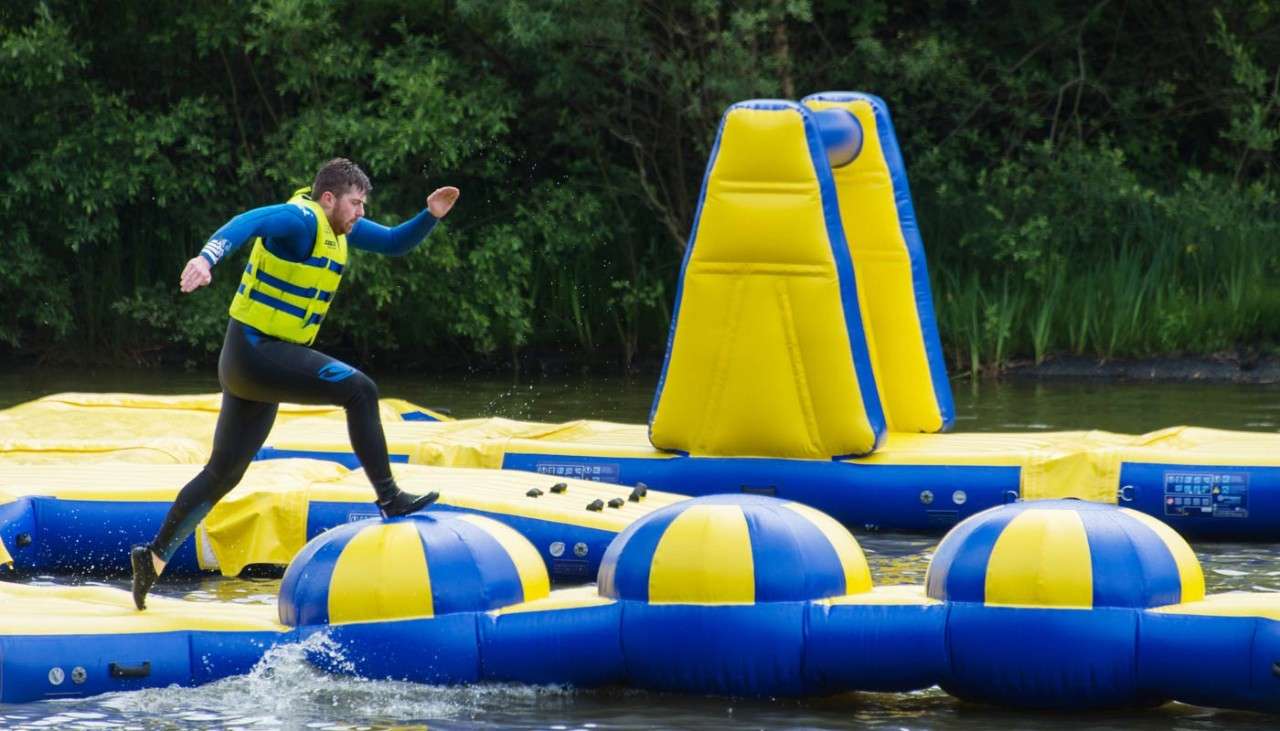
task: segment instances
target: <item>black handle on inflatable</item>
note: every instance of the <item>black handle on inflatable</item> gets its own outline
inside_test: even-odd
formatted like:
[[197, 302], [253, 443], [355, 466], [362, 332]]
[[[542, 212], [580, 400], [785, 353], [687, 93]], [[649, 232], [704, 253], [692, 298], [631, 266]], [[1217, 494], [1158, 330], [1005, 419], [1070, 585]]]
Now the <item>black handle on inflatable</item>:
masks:
[[129, 665], [113, 662], [109, 664], [109, 673], [112, 678], [144, 678], [149, 676], [151, 671], [151, 665], [150, 661], [145, 661], [137, 665]]

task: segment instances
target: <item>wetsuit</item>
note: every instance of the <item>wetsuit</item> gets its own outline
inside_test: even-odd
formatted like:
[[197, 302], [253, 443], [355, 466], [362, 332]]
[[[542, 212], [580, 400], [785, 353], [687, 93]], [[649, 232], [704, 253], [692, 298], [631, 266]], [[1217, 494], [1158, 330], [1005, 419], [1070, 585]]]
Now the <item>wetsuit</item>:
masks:
[[[239, 481], [269, 434], [280, 402], [341, 405], [345, 408], [351, 444], [381, 501], [398, 492], [391, 473], [379, 412], [378, 393], [375, 383], [359, 370], [309, 347], [274, 338], [231, 317], [219, 361], [219, 379], [224, 393], [209, 462], [180, 492], [149, 548], [166, 563], [212, 508]], [[270, 253], [289, 261], [306, 261], [316, 237], [317, 221], [310, 211], [288, 203], [255, 209], [234, 218], [215, 233], [200, 253], [212, 266], [258, 236]], [[427, 210], [394, 229], [360, 218], [346, 238], [352, 248], [394, 255], [405, 254], [425, 238], [437, 221]]]

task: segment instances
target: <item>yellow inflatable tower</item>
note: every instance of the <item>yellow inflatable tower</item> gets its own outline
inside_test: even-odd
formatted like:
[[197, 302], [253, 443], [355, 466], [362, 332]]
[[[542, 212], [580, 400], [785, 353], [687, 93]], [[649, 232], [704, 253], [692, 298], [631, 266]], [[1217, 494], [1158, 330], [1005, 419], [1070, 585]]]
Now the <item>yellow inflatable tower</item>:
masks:
[[855, 115], [866, 135], [862, 153], [851, 163], [832, 171], [862, 307], [862, 318], [870, 342], [876, 383], [879, 389], [889, 432], [937, 432], [949, 429], [954, 423], [954, 406], [937, 326], [922, 244], [904, 166], [886, 103], [877, 97], [857, 92], [829, 92], [807, 96], [801, 103], [813, 110], [845, 109]]
[[847, 110], [814, 111], [790, 101], [758, 100], [735, 104], [724, 114], [707, 171], [691, 238], [685, 254], [667, 352], [650, 419], [650, 438], [655, 447], [697, 455], [825, 459], [872, 453], [886, 430], [860, 310], [858, 292], [832, 177], [833, 164], [848, 164], [860, 147], [861, 129]]

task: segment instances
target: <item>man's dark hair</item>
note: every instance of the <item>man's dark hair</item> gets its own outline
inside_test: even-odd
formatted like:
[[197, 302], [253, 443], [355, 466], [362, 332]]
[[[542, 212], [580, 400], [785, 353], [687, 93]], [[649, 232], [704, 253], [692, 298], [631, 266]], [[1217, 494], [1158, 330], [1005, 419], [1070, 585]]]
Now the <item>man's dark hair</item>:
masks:
[[353, 188], [357, 189], [366, 194], [372, 191], [372, 184], [365, 172], [355, 163], [345, 158], [335, 158], [325, 162], [317, 172], [312, 187], [311, 194], [312, 200], [318, 200], [325, 191], [331, 192], [339, 198]]

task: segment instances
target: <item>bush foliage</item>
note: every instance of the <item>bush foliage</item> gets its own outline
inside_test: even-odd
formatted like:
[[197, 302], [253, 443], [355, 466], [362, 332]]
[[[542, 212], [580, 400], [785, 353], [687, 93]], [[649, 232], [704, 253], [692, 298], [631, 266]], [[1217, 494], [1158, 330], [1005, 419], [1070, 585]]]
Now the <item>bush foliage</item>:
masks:
[[216, 1], [185, 4], [141, 0], [13, 1], [0, 6], [0, 154], [6, 267], [0, 268], [0, 348], [42, 358], [212, 361], [220, 342], [236, 264], [220, 266], [210, 292], [179, 296], [177, 273], [214, 229], [239, 210], [282, 200], [326, 158], [342, 153], [362, 163], [375, 181], [370, 217], [392, 224], [420, 210], [427, 191], [447, 182], [463, 189], [461, 204], [426, 245], [401, 258], [358, 257], [322, 346], [411, 362], [507, 363], [524, 353], [562, 352], [578, 363], [628, 363], [663, 352], [678, 268], [718, 116], [734, 100], [838, 89], [870, 90], [889, 101], [912, 179], [947, 351], [963, 370], [1064, 353], [1108, 357], [1269, 347], [1280, 341], [1280, 302], [1272, 285], [1280, 271], [1275, 151], [1280, 138], [1280, 7], [1250, 0], [1171, 4], [1146, 0], [1019, 3], [862, 0], [620, 0]]

